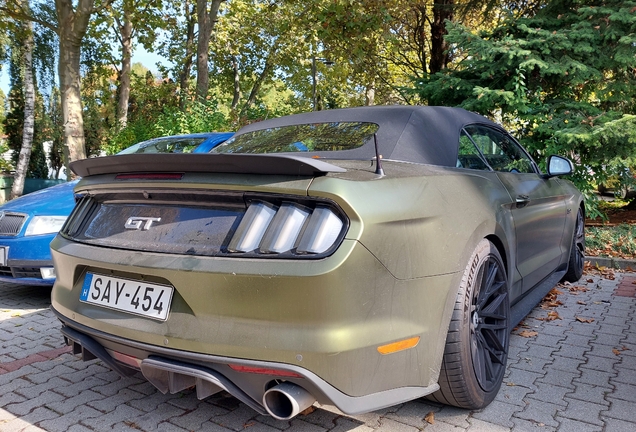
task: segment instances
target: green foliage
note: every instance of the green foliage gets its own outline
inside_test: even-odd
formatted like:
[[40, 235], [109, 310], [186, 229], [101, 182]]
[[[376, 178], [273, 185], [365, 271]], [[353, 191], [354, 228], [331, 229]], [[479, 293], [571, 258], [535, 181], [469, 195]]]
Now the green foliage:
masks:
[[4, 90], [0, 89], [0, 135], [4, 135], [4, 124], [6, 116], [6, 96], [3, 91]]
[[51, 147], [48, 157], [51, 167], [54, 171], [53, 177], [57, 180], [64, 163], [64, 145], [63, 122], [59, 89], [53, 88], [52, 93], [48, 99], [48, 103], [45, 109], [46, 111], [41, 121], [42, 128], [45, 132], [47, 139], [51, 141]]
[[191, 102], [182, 110], [177, 107], [167, 107], [164, 111], [158, 118], [154, 125], [153, 132], [161, 136], [184, 134], [213, 131], [226, 128], [226, 119], [224, 115], [218, 111], [216, 103], [210, 102], [204, 103], [197, 101]]
[[95, 155], [99, 155], [108, 138], [112, 127], [116, 124], [115, 115], [116, 106], [114, 89], [115, 87], [115, 80], [112, 69], [95, 63], [85, 74], [82, 84], [82, 94], [85, 143], [87, 156]]
[[595, 255], [600, 256], [606, 256], [630, 258], [636, 257], [636, 225], [623, 224], [613, 227], [590, 227], [586, 228], [586, 248]]
[[[13, 171], [15, 169], [12, 163], [8, 161], [3, 157], [0, 156], [0, 173], [9, 173]], [[4, 142], [0, 142], [0, 155], [4, 155], [6, 152], [10, 151], [10, 149]]]
[[428, 78], [416, 80], [414, 92], [430, 104], [460, 106], [502, 120], [504, 124], [515, 131], [524, 145], [540, 160], [556, 152], [575, 160], [576, 170], [573, 179], [582, 190], [590, 191], [596, 182], [603, 179], [605, 167], [614, 161], [636, 155], [636, 57], [633, 52], [636, 39], [636, 1], [596, 0], [591, 1], [555, 0], [548, 3], [533, 16], [519, 19], [509, 17], [494, 29], [474, 32], [458, 24], [448, 23], [449, 33], [447, 39], [453, 47], [453, 56], [458, 59], [451, 69]]
[[136, 143], [161, 136], [213, 131], [224, 131], [231, 130], [227, 116], [220, 111], [216, 102], [210, 101], [203, 103], [196, 101], [189, 101], [182, 110], [178, 105], [177, 85], [169, 80], [157, 80], [148, 72], [144, 77], [133, 75], [128, 122], [125, 128], [118, 130], [116, 125], [111, 127], [109, 137], [101, 148], [108, 154], [114, 154]]
[[168, 106], [156, 113], [156, 118], [150, 123], [147, 118], [141, 118], [134, 121], [129, 121], [127, 126], [112, 137], [105, 148], [106, 154], [114, 154], [136, 143], [161, 136], [176, 135], [203, 132], [228, 130], [228, 123], [226, 117], [216, 109], [216, 103], [202, 103], [195, 100], [187, 104], [183, 110], [177, 107]]

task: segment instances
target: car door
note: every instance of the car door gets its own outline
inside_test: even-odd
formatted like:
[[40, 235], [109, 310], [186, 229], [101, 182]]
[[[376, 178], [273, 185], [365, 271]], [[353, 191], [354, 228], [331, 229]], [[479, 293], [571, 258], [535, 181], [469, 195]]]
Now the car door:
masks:
[[565, 191], [557, 178], [545, 178], [541, 176], [536, 165], [520, 145], [504, 132], [493, 128], [481, 125], [472, 125], [465, 128], [486, 161], [495, 172], [511, 197], [510, 208], [515, 227], [516, 241], [516, 267], [522, 277], [522, 292], [526, 292], [552, 273], [561, 263], [564, 252], [562, 248], [566, 214], [565, 201]]

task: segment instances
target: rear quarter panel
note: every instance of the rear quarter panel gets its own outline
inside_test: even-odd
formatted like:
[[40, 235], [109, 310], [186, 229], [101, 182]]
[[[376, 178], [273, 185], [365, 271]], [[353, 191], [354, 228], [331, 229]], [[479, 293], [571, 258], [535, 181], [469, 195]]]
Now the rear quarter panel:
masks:
[[386, 176], [381, 178], [365, 172], [349, 172], [344, 175], [321, 177], [313, 181], [308, 195], [330, 198], [337, 202], [351, 217], [351, 225], [346, 238], [358, 240], [385, 265], [397, 279], [411, 279], [463, 271], [470, 255], [479, 241], [490, 235], [498, 236], [503, 244], [507, 262], [513, 262], [508, 254], [513, 253], [514, 230], [510, 213], [511, 198], [493, 173], [470, 170], [385, 162]]

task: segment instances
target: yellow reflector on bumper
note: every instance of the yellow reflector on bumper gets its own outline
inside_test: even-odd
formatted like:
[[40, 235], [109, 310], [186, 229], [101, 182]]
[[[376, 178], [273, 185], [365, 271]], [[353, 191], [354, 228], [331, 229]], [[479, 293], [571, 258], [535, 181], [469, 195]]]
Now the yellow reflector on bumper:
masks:
[[379, 353], [384, 355], [389, 354], [408, 349], [415, 347], [419, 342], [420, 336], [415, 337], [396, 342], [381, 346], [380, 345], [377, 349]]

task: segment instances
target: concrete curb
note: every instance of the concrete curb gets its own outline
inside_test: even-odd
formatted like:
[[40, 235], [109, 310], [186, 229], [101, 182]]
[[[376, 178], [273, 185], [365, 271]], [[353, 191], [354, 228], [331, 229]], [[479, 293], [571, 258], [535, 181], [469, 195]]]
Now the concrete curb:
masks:
[[605, 267], [617, 269], [629, 270], [636, 271], [636, 260], [616, 258], [610, 257], [601, 257], [589, 256], [584, 259], [588, 262], [593, 266], [598, 267]]

